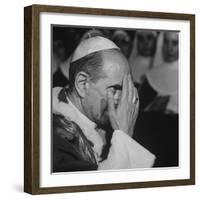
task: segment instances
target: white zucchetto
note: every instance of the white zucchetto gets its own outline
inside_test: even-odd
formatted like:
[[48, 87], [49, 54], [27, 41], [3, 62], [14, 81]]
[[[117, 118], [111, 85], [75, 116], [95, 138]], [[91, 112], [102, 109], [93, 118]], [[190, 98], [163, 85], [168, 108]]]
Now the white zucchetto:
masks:
[[119, 48], [115, 43], [108, 39], [100, 36], [95, 36], [97, 37], [92, 37], [88, 39], [82, 41], [78, 46], [74, 52], [71, 62], [74, 62], [92, 53], [104, 50], [115, 49], [119, 49]]

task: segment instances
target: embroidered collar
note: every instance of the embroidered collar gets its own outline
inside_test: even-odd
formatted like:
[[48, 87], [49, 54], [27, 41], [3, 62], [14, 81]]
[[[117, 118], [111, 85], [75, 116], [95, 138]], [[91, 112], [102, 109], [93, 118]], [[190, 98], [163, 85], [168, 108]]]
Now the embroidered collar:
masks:
[[76, 113], [78, 113], [79, 116], [82, 121], [84, 122], [85, 126], [86, 126], [91, 129], [95, 129], [96, 125], [95, 123], [88, 118], [81, 112], [77, 109], [75, 105], [73, 104], [69, 98], [67, 98], [69, 105], [73, 108]]
[[93, 149], [96, 155], [97, 161], [100, 161], [101, 159], [101, 155], [103, 148], [105, 144], [103, 137], [96, 131], [96, 124], [89, 119], [79, 111], [76, 107], [69, 99], [69, 98], [64, 102], [65, 101], [60, 101], [58, 97], [62, 89], [63, 88], [57, 87], [55, 88], [53, 88], [53, 113], [63, 115], [66, 119], [74, 121], [75, 123], [79, 125], [79, 126], [82, 130], [84, 134], [87, 138], [89, 140], [94, 144]]

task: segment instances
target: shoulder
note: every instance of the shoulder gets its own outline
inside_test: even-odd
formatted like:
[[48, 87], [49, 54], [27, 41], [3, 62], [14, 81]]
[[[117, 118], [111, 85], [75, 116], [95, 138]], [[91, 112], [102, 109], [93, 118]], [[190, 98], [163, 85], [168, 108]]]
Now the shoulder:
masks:
[[63, 172], [70, 171], [93, 170], [97, 169], [97, 165], [94, 159], [94, 156], [92, 150], [91, 152], [91, 147], [88, 147], [88, 144], [85, 138], [81, 137], [81, 130], [79, 126], [73, 122], [69, 120], [66, 120], [63, 116], [59, 115], [53, 115], [53, 170], [54, 172], [58, 172], [63, 171]]

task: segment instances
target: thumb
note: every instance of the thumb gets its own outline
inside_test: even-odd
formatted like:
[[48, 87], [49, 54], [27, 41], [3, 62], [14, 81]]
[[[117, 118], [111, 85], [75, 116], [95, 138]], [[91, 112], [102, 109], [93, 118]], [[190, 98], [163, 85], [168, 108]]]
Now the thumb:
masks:
[[109, 88], [107, 91], [108, 101], [108, 113], [112, 115], [116, 114], [115, 113], [114, 101], [114, 97], [112, 92]]

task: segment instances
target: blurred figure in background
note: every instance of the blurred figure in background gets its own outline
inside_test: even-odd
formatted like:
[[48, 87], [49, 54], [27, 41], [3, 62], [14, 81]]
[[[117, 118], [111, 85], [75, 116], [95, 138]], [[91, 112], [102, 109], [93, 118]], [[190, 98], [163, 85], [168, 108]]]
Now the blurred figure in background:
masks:
[[[135, 137], [155, 154], [156, 154], [157, 158], [155, 164], [156, 167], [178, 166], [178, 58], [179, 52], [178, 43], [178, 33], [174, 32], [161, 32], [159, 36], [159, 42], [157, 51], [153, 65], [152, 69], [146, 73], [145, 81], [141, 88], [140, 93], [140, 108], [141, 112], [138, 120], [136, 124], [136, 132]], [[145, 130], [149, 130], [148, 135], [146, 134]]]
[[[58, 85], [58, 84], [53, 85], [56, 86], [65, 86], [68, 85], [69, 81], [69, 70], [71, 59], [71, 57], [73, 53], [73, 51], [70, 51], [71, 54], [67, 57], [67, 59], [60, 63], [60, 70], [67, 81], [64, 82], [64, 85], [62, 84]], [[77, 45], [82, 41], [87, 39], [91, 37], [98, 36], [104, 36], [104, 34], [99, 30], [95, 29], [87, 30], [81, 35], [79, 33], [80, 31], [80, 29], [78, 29], [78, 31], [77, 29], [75, 33], [74, 31], [74, 35], [79, 34], [79, 37], [78, 38], [76, 43]], [[72, 43], [73, 39], [72, 41], [68, 41]], [[59, 79], [58, 82], [60, 82]]]
[[[174, 32], [167, 32], [159, 34], [161, 39], [160, 43], [157, 51], [158, 55], [156, 55], [153, 68], [146, 73], [146, 81], [142, 88], [141, 99], [141, 107], [147, 110], [151, 111], [155, 110], [163, 112], [178, 114], [178, 34]], [[162, 54], [160, 55], [160, 51]]]
[[144, 80], [144, 76], [147, 71], [151, 68], [153, 59], [155, 54], [156, 48], [157, 35], [156, 31], [151, 31], [143, 30], [141, 31], [137, 31], [136, 34], [134, 41], [133, 48], [129, 61], [131, 67], [131, 71], [133, 79], [138, 89], [140, 87]]
[[[80, 41], [81, 38], [83, 34], [87, 29], [65, 28], [67, 27], [54, 27], [53, 30], [53, 50], [52, 65], [53, 71], [52, 69], [53, 77], [53, 87], [60, 86], [64, 86], [68, 85], [69, 81], [67, 74], [68, 73], [68, 69], [63, 66], [64, 64], [65, 63], [69, 61], [68, 59], [73, 52]], [[59, 45], [57, 45], [57, 41], [59, 41]]]
[[127, 31], [123, 30], [115, 30], [113, 33], [112, 38], [113, 42], [120, 48], [122, 53], [123, 53], [126, 58], [129, 58], [132, 48], [132, 39], [130, 35], [129, 35]]
[[66, 53], [63, 41], [59, 39], [57, 39], [53, 41], [53, 50], [52, 54], [53, 52], [52, 65], [52, 72], [53, 74], [57, 72], [59, 69], [60, 64], [65, 60]]
[[100, 29], [104, 36], [104, 37], [109, 39], [112, 40], [113, 31], [115, 31], [113, 29], [105, 28], [101, 29]]

